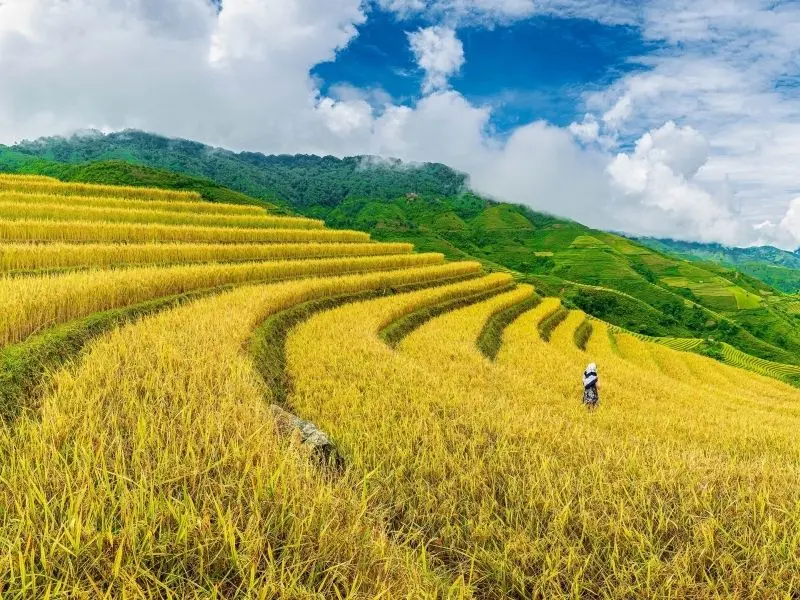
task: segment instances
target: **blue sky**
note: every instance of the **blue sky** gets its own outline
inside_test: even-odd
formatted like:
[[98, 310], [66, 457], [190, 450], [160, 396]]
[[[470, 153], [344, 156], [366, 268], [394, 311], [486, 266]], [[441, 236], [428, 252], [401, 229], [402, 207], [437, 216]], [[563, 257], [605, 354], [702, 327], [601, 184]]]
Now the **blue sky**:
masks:
[[800, 245], [800, 85], [800, 0], [221, 0], [0, 0], [0, 144], [93, 128], [108, 131], [135, 128], [237, 150], [346, 156], [365, 154], [444, 163], [468, 174], [473, 188], [483, 194], [614, 231], [743, 245], [768, 243], [791, 249]]
[[[536, 16], [527, 19], [490, 27], [470, 24], [454, 29], [464, 48], [465, 66], [449, 80], [451, 86], [471, 102], [493, 107], [491, 123], [501, 135], [522, 124], [540, 119], [565, 127], [583, 115], [585, 108], [584, 95], [591, 90], [602, 89], [627, 74], [647, 68], [640, 59], [659, 50], [660, 44], [643, 39], [640, 29], [629, 25], [610, 25], [587, 19]], [[315, 66], [311, 73], [319, 79], [322, 92], [328, 94], [334, 86], [343, 84], [364, 89], [380, 89], [389, 94], [396, 104], [412, 104], [420, 97], [424, 73], [419, 67], [409, 46], [408, 33], [431, 26], [432, 20], [421, 15], [401, 16], [374, 6], [368, 13], [368, 20], [358, 27], [358, 36], [332, 60]]]

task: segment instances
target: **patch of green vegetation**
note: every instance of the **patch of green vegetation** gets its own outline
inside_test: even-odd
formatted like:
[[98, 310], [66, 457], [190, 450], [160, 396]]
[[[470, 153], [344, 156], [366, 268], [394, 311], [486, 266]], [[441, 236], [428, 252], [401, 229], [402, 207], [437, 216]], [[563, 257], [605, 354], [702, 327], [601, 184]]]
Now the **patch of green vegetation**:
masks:
[[741, 277], [747, 277], [769, 287], [788, 293], [795, 293], [800, 290], [800, 253], [782, 250], [769, 246], [738, 248], [711, 243], [688, 242], [666, 239], [639, 238], [638, 242], [656, 250], [693, 261], [700, 261], [706, 269], [711, 262], [721, 268], [730, 271], [736, 270]]
[[758, 263], [746, 262], [737, 266], [750, 275], [781, 291], [792, 294], [800, 291], [800, 269], [789, 268], [780, 266], [766, 265]]
[[578, 249], [605, 249], [609, 247], [606, 244], [595, 237], [588, 235], [580, 235], [574, 239], [570, 246], [571, 248]]
[[568, 310], [560, 306], [544, 318], [538, 325], [538, 329], [541, 339], [546, 342], [549, 342], [551, 336], [556, 327], [566, 319], [569, 313]]
[[727, 343], [714, 340], [706, 340], [692, 349], [696, 352], [736, 367], [752, 371], [759, 374], [781, 380], [795, 386], [800, 386], [800, 366], [770, 361], [745, 353]]
[[520, 211], [516, 210], [512, 205], [504, 204], [494, 204], [488, 206], [470, 222], [472, 227], [479, 231], [529, 231], [533, 230], [533, 225]]
[[623, 355], [619, 347], [618, 342], [616, 338], [616, 333], [613, 329], [609, 327], [607, 332], [609, 343], [613, 353], [618, 356], [623, 357]]
[[469, 228], [466, 222], [453, 211], [448, 211], [441, 214], [434, 216], [431, 222], [431, 226], [434, 230], [446, 232], [451, 231], [463, 231]]
[[564, 305], [569, 308], [577, 308], [588, 314], [634, 332], [654, 336], [665, 336], [669, 335], [678, 337], [690, 335], [691, 330], [681, 323], [686, 318], [684, 302], [678, 299], [660, 305], [656, 308], [644, 301], [613, 289], [565, 282], [561, 282], [534, 277], [525, 278], [547, 295], [560, 296]]
[[590, 320], [586, 319], [576, 328], [574, 335], [574, 342], [577, 348], [585, 352], [589, 339], [590, 340], [593, 330], [593, 326]]
[[370, 198], [380, 200], [399, 197], [414, 192], [428, 195], [455, 196], [466, 188], [467, 176], [443, 165], [435, 164], [401, 166], [399, 161], [360, 156], [341, 159], [331, 156], [296, 155], [267, 156], [250, 152], [237, 153], [182, 139], [172, 139], [142, 132], [129, 130], [105, 135], [99, 134], [49, 138], [17, 145], [12, 150], [47, 160], [72, 163], [112, 160], [119, 160], [209, 179], [254, 198], [296, 207], [302, 212], [318, 205], [332, 209], [349, 197]]
[[494, 314], [488, 319], [479, 335], [476, 343], [478, 348], [482, 354], [491, 360], [495, 360], [502, 345], [503, 334], [506, 328], [524, 313], [534, 308], [540, 304], [542, 298], [537, 294], [523, 301]]

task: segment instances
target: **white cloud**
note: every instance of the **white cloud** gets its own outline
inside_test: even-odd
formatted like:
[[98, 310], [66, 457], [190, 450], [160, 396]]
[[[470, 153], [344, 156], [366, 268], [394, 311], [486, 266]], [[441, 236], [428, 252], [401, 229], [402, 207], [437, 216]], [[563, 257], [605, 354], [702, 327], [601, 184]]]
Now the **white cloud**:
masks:
[[786, 213], [779, 225], [780, 229], [788, 233], [796, 240], [800, 240], [800, 196], [792, 200]]
[[581, 147], [567, 130], [539, 122], [520, 127], [505, 141], [486, 133], [491, 115], [490, 108], [473, 106], [461, 95], [451, 90], [433, 94], [423, 99], [414, 109], [398, 108], [387, 111], [376, 123], [374, 152], [419, 161], [439, 161], [471, 174], [471, 185], [478, 191], [504, 200], [528, 205], [540, 210], [573, 218], [597, 227], [611, 227], [615, 220], [606, 210], [610, 192], [605, 172], [606, 156], [598, 151]]
[[651, 162], [657, 162], [662, 163], [687, 180], [693, 178], [708, 159], [709, 153], [709, 145], [703, 136], [696, 130], [689, 126], [678, 127], [673, 121], [669, 121], [658, 129], [644, 134], [636, 144], [636, 156], [645, 157]]
[[[570, 205], [569, 216], [581, 217], [580, 202], [591, 195], [587, 185], [573, 192], [583, 178], [570, 177], [569, 170], [588, 171], [582, 163], [585, 153], [567, 132], [538, 123], [520, 130], [505, 142], [489, 134], [490, 107], [474, 106], [455, 91], [435, 90], [412, 107], [394, 105], [384, 93], [338, 86], [329, 97], [322, 96], [308, 72], [315, 63], [329, 59], [356, 34], [353, 27], [364, 20], [360, 0], [331, 0], [323, 5], [307, 0], [268, 3], [246, 0], [226, 0], [219, 18], [204, 0], [178, 0], [170, 6], [145, 1], [120, 3], [113, 0], [25, 0], [24, 22], [31, 24], [33, 35], [0, 34], [0, 140], [9, 143], [22, 138], [66, 133], [92, 126], [107, 130], [135, 127], [233, 148], [277, 152], [306, 152], [344, 154], [368, 153], [444, 162], [471, 173], [481, 191], [563, 213]], [[437, 87], [463, 63], [463, 50], [450, 29], [436, 29], [420, 34], [422, 42], [433, 34], [434, 43], [419, 43], [421, 63]], [[180, 7], [186, 14], [181, 27], [164, 27]], [[601, 164], [591, 169], [602, 176]]]
[[326, 0], [322, 2], [315, 0], [268, 1], [258, 0], [225, 0], [212, 37], [211, 58], [213, 62], [246, 58], [272, 62], [279, 60], [307, 67], [334, 58], [336, 50], [345, 46], [356, 34], [355, 26], [364, 22], [366, 18], [362, 10], [361, 3], [353, 0]]
[[491, 26], [539, 15], [547, 15], [593, 19], [611, 24], [632, 23], [638, 11], [636, 4], [611, 0], [376, 0], [382, 8], [396, 13], [402, 16], [421, 14], [453, 24], [473, 24], [477, 23]]
[[317, 106], [317, 109], [332, 132], [341, 135], [347, 135], [370, 125], [372, 118], [372, 108], [366, 101], [360, 100], [343, 101], [337, 102], [330, 98], [322, 98]]
[[[733, 0], [725, 3], [714, 0], [660, 0], [644, 4], [638, 22], [646, 38], [668, 42], [661, 52], [647, 58], [649, 69], [626, 76], [609, 88], [587, 96], [587, 105], [602, 124], [601, 130], [628, 141], [675, 118], [701, 133], [709, 145], [708, 158], [693, 181], [720, 202], [736, 208], [737, 219], [744, 224], [736, 241], [743, 244], [770, 241], [768, 234], [775, 233], [774, 242], [789, 247], [800, 243], [800, 239], [787, 239], [783, 228], [755, 227], [764, 221], [779, 222], [792, 199], [800, 193], [800, 181], [796, 175], [795, 158], [800, 150], [800, 102], [792, 86], [800, 74], [800, 4], [793, 2], [777, 3], [758, 0]], [[781, 89], [780, 82], [789, 82], [790, 87]]]
[[618, 193], [616, 197], [620, 222], [643, 233], [651, 235], [670, 235], [686, 239], [735, 243], [743, 237], [742, 223], [730, 206], [698, 185], [694, 178], [708, 158], [708, 146], [704, 138], [695, 130], [689, 127], [678, 127], [671, 121], [659, 128], [646, 133], [637, 141], [632, 153], [619, 153], [607, 167]]
[[[327, 97], [308, 73], [314, 65], [331, 59], [354, 38], [369, 13], [361, 0], [225, 0], [221, 14], [206, 0], [1, 0], [0, 15], [0, 142], [71, 132], [89, 127], [111, 130], [134, 127], [237, 149], [346, 155], [364, 153], [443, 162], [470, 173], [474, 186], [484, 193], [577, 219], [590, 225], [630, 231], [746, 243], [773, 241], [787, 247], [798, 244], [798, 180], [794, 166], [800, 149], [800, 101], [773, 85], [779, 77], [798, 74], [795, 62], [800, 52], [800, 8], [789, 5], [769, 12], [758, 0], [737, 0], [733, 9], [709, 0], [658, 0], [641, 10], [641, 3], [579, 0], [382, 0], [394, 10], [438, 15], [442, 24], [410, 34], [409, 42], [426, 76], [425, 96], [412, 106], [397, 106], [383, 90], [334, 86]], [[452, 27], [471, 20], [491, 24], [542, 13], [640, 24], [647, 36], [682, 44], [679, 52], [666, 50], [650, 58], [650, 70], [631, 75], [586, 98], [588, 113], [582, 121], [562, 129], [539, 121], [498, 136], [491, 131], [491, 106], [475, 105], [446, 85], [467, 59]]]
[[454, 30], [446, 27], [432, 26], [408, 34], [409, 41], [417, 63], [426, 73], [425, 80], [423, 84], [423, 93], [429, 93], [447, 87], [449, 78], [458, 72], [465, 62], [463, 46], [461, 42], [457, 37]]
[[355, 27], [366, 19], [360, 0], [292, 0], [278, 3], [255, 0], [225, 0], [220, 16], [207, 0], [173, 0], [167, 3], [150, 0], [4, 0], [0, 7], [0, 132], [1, 141], [64, 133], [88, 127], [104, 129], [140, 128], [242, 149], [285, 151], [343, 151], [342, 133], [354, 126], [343, 127], [344, 111], [330, 111], [308, 73], [315, 64], [330, 59], [357, 34]]

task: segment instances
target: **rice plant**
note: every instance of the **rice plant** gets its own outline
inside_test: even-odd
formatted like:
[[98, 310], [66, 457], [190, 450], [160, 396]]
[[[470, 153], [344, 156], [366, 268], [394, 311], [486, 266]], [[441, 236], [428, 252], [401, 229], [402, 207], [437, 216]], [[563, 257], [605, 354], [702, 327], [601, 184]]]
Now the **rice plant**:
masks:
[[40, 194], [28, 194], [20, 192], [6, 192], [0, 192], [0, 203], [36, 205], [52, 205], [76, 207], [103, 208], [112, 208], [134, 210], [150, 210], [202, 214], [237, 215], [248, 215], [257, 216], [266, 214], [265, 209], [256, 206], [214, 203], [198, 200], [194, 201], [182, 200], [130, 200], [117, 197]]
[[[254, 262], [238, 264], [209, 264], [171, 267], [144, 267], [119, 270], [100, 270], [20, 278], [0, 278], [0, 304], [5, 308], [0, 315], [0, 345], [18, 342], [35, 332], [94, 312], [132, 304], [153, 298], [227, 284], [321, 276], [442, 264], [443, 256], [439, 254], [407, 254], [399, 255]], [[478, 263], [456, 263], [448, 267], [455, 272], [473, 272], [479, 269]]]
[[[364, 490], [377, 514], [385, 514], [394, 539], [414, 547], [425, 544], [428, 563], [461, 581], [478, 597], [684, 597], [753, 596], [767, 590], [774, 596], [797, 594], [800, 579], [794, 566], [800, 552], [800, 517], [795, 500], [800, 450], [794, 440], [800, 412], [797, 390], [706, 358], [631, 338], [625, 341], [633, 359], [647, 352], [649, 362], [620, 358], [609, 345], [605, 324], [596, 320], [584, 353], [574, 346], [574, 332], [584, 317], [573, 311], [552, 329], [549, 343], [540, 338], [539, 324], [554, 312], [547, 300], [509, 325], [496, 363], [486, 361], [473, 342], [498, 305], [514, 302], [513, 293], [433, 319], [407, 337], [393, 354], [374, 333], [430, 296], [428, 291], [340, 308], [312, 318], [289, 337], [288, 361], [295, 388], [288, 401], [302, 414], [327, 430], [339, 443], [353, 470], [365, 479]], [[599, 363], [601, 408], [590, 414], [581, 406], [581, 375], [588, 360]]]
[[72, 182], [62, 182], [53, 178], [37, 176], [0, 174], [0, 191], [9, 191], [30, 194], [48, 194], [56, 196], [72, 195], [83, 196], [113, 197], [134, 200], [183, 201], [201, 201], [201, 196], [196, 192], [178, 191], [153, 188], [106, 185]]
[[231, 215], [184, 213], [165, 210], [138, 210], [108, 207], [76, 206], [64, 204], [35, 204], [7, 202], [0, 201], [0, 219], [9, 221], [14, 220], [27, 220], [76, 221], [179, 225], [246, 228], [272, 228], [319, 229], [324, 227], [324, 223], [318, 220], [299, 217], [244, 215]]
[[224, 227], [205, 227], [151, 223], [138, 224], [113, 222], [22, 220], [0, 220], [0, 241], [11, 242], [54, 242], [77, 243], [93, 242], [114, 243], [142, 243], [165, 242], [198, 243], [272, 243], [295, 242], [365, 242], [370, 240], [369, 234], [357, 231], [314, 229], [259, 229]]
[[0, 272], [29, 271], [86, 267], [108, 267], [141, 264], [157, 264], [314, 258], [402, 254], [410, 253], [413, 247], [405, 243], [333, 243], [238, 244], [181, 244], [173, 243], [151, 244], [66, 244], [60, 243], [38, 244], [0, 244]]

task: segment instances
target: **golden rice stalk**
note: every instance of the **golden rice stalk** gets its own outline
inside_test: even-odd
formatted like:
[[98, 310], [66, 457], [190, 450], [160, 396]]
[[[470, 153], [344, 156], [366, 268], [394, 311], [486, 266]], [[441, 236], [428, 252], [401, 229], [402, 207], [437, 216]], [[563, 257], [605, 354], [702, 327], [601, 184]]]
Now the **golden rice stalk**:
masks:
[[[35, 332], [72, 319], [107, 309], [134, 304], [148, 299], [229, 284], [304, 277], [314, 277], [442, 264], [443, 255], [430, 253], [381, 256], [259, 262], [235, 264], [211, 264], [170, 267], [146, 267], [117, 270], [106, 270], [17, 278], [0, 278], [0, 306], [5, 307], [0, 316], [0, 345], [17, 342]], [[470, 273], [479, 269], [476, 263], [455, 263], [452, 268], [455, 272]]]
[[4, 182], [8, 185], [30, 183], [51, 183], [56, 182], [59, 180], [48, 176], [27, 174], [9, 173], [0, 173], [0, 183]]
[[257, 206], [220, 203], [204, 201], [192, 201], [132, 200], [114, 197], [66, 195], [30, 194], [6, 191], [0, 193], [0, 203], [36, 205], [64, 205], [72, 207], [107, 208], [113, 208], [133, 210], [151, 210], [200, 214], [241, 215], [250, 215], [257, 216], [267, 214], [265, 209]]
[[[584, 353], [575, 347], [571, 329], [584, 317], [574, 312], [554, 330], [549, 344], [540, 340], [536, 325], [559, 304], [550, 298], [509, 326], [496, 363], [487, 362], [474, 348], [475, 334], [504, 301], [502, 296], [431, 320], [408, 337], [394, 353], [378, 341], [376, 333], [388, 320], [418, 304], [423, 292], [347, 306], [314, 317], [291, 333], [286, 353], [295, 391], [288, 400], [302, 415], [324, 429], [343, 447], [355, 474], [369, 480], [365, 486], [376, 512], [386, 512], [399, 542], [425, 545], [430, 563], [452, 574], [469, 574], [464, 580], [477, 597], [677, 597], [710, 598], [727, 593], [740, 596], [759, 595], [765, 588], [780, 595], [794, 590], [794, 548], [787, 554], [786, 532], [798, 531], [797, 499], [800, 452], [795, 435], [800, 422], [800, 391], [772, 381], [770, 396], [697, 383], [698, 373], [725, 367], [715, 362], [658, 347], [654, 365], [640, 366], [615, 355], [600, 321]], [[599, 363], [601, 407], [590, 414], [581, 404], [583, 370], [589, 360]], [[667, 360], [699, 359], [691, 373]]]
[[352, 242], [367, 242], [370, 238], [369, 234], [355, 231], [342, 231], [319, 229], [264, 229], [186, 226], [177, 225], [116, 223], [84, 221], [0, 220], [0, 241], [17, 242], [70, 242], [75, 243], [94, 242], [143, 243], [162, 242], [215, 243]]
[[277, 228], [318, 229], [324, 227], [324, 221], [299, 217], [198, 214], [149, 210], [135, 210], [82, 206], [73, 206], [58, 204], [45, 204], [5, 203], [0, 200], [0, 220], [45, 220], [68, 221], [72, 220], [147, 224], [152, 223], [178, 225], [249, 228]]
[[463, 271], [464, 265], [448, 265], [248, 287], [183, 306], [116, 331], [93, 343], [79, 364], [58, 374], [43, 402], [41, 419], [22, 417], [13, 431], [0, 428], [0, 573], [4, 595], [15, 598], [36, 595], [50, 584], [62, 586], [62, 596], [94, 597], [98, 589], [112, 597], [231, 597], [468, 598], [463, 583], [428, 566], [425, 551], [394, 543], [381, 514], [373, 512], [366, 479], [325, 477], [292, 441], [277, 434], [268, 405], [268, 394], [241, 350], [252, 330], [266, 317], [301, 302], [321, 297], [443, 279]]
[[0, 191], [10, 191], [37, 194], [93, 196], [106, 197], [110, 196], [136, 200], [183, 201], [198, 201], [203, 198], [196, 192], [169, 190], [153, 188], [65, 182], [50, 178], [41, 178], [37, 176], [0, 175]]
[[0, 272], [87, 267], [108, 267], [141, 264], [156, 264], [291, 259], [403, 254], [410, 253], [413, 249], [412, 244], [402, 243], [333, 243], [236, 244], [179, 244], [175, 243], [153, 244], [0, 244]]

